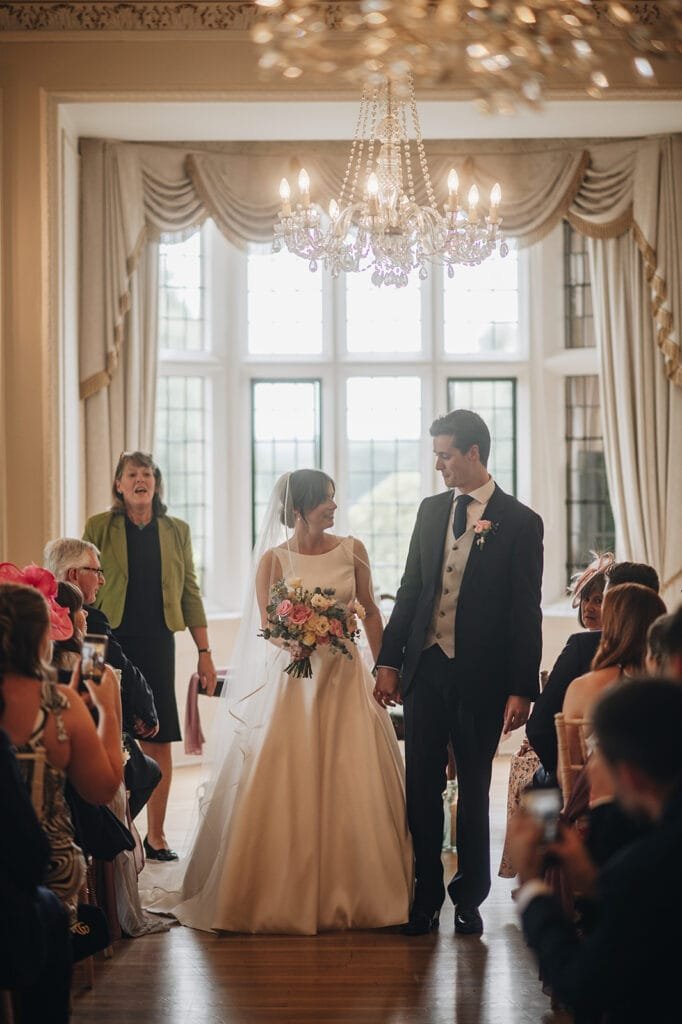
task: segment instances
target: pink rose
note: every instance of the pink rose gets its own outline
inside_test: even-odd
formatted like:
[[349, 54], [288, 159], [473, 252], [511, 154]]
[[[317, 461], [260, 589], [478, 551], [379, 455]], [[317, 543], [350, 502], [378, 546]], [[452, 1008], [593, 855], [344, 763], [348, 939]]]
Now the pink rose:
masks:
[[485, 520], [478, 520], [474, 526], [474, 533], [479, 534], [489, 532], [492, 527], [491, 521]]
[[318, 635], [316, 639], [318, 645], [325, 645], [329, 643], [330, 639], [328, 633], [323, 635]]
[[283, 618], [289, 615], [293, 608], [293, 603], [287, 599], [283, 599], [278, 605], [275, 611], [276, 615]]
[[290, 622], [295, 625], [302, 625], [309, 620], [313, 612], [303, 604], [295, 604], [293, 607], [289, 615]]
[[334, 636], [338, 638], [343, 638], [343, 628], [341, 622], [337, 619], [330, 619], [329, 626], [329, 632]]

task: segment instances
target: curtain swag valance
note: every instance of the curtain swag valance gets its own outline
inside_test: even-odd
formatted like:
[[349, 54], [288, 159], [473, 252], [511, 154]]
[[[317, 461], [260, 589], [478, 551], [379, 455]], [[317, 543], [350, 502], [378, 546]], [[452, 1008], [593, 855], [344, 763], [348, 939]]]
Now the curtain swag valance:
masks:
[[[85, 400], [110, 385], [117, 368], [131, 301], [131, 281], [147, 243], [188, 236], [210, 216], [228, 240], [240, 248], [270, 241], [278, 206], [278, 183], [283, 176], [294, 177], [301, 164], [307, 168], [323, 205], [334, 194], [346, 166], [348, 144], [343, 142], [231, 143], [184, 146], [121, 143], [94, 139], [81, 140], [82, 172], [81, 229], [83, 263], [80, 338], [80, 392]], [[591, 239], [611, 239], [631, 231], [643, 258], [656, 337], [669, 380], [682, 387], [682, 363], [677, 326], [682, 316], [682, 135], [609, 142], [552, 140], [470, 142], [430, 141], [427, 146], [433, 182], [444, 183], [450, 166], [456, 167], [465, 190], [474, 179], [485, 195], [496, 179], [502, 186], [505, 233], [523, 247], [542, 239], [563, 217]]]

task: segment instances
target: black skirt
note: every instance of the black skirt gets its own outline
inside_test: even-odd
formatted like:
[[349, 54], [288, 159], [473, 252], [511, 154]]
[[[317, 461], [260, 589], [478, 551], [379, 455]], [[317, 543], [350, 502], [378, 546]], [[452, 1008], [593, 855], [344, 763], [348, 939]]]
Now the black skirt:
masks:
[[174, 634], [170, 630], [165, 629], [143, 636], [126, 636], [116, 631], [116, 636], [125, 654], [144, 676], [153, 693], [159, 721], [159, 731], [155, 737], [147, 742], [165, 743], [181, 740], [181, 735], [175, 691], [175, 651]]

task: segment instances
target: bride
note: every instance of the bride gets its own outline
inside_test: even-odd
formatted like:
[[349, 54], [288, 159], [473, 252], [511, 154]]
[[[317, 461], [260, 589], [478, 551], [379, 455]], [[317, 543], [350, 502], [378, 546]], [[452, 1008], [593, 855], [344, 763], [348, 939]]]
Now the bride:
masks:
[[[366, 608], [365, 631], [374, 658], [378, 655], [382, 632], [381, 618], [373, 598], [367, 552], [360, 541], [330, 534], [336, 508], [334, 482], [320, 470], [299, 470], [281, 477], [276, 486], [256, 553], [255, 596], [241, 626], [226, 694], [214, 773], [202, 802], [200, 821], [179, 892], [155, 892], [151, 909], [171, 913], [183, 924], [200, 929], [258, 933], [314, 934], [321, 931], [391, 926], [407, 921], [412, 891], [412, 851], [406, 822], [402, 760], [389, 716], [372, 698], [373, 680], [360, 651], [349, 642], [350, 659], [325, 647], [311, 655], [313, 678], [296, 678], [285, 673], [293, 652], [256, 636], [265, 623], [271, 585], [278, 580], [299, 578], [306, 589], [334, 588], [336, 601], [347, 603], [356, 598]], [[286, 540], [274, 547], [283, 530]]]

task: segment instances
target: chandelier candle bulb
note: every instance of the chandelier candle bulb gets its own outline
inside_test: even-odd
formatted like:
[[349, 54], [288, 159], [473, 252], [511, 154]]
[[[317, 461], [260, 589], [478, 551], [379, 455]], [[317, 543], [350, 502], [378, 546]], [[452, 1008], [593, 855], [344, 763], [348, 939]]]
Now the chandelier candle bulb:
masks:
[[501, 200], [501, 188], [498, 182], [491, 188], [490, 199], [490, 217], [489, 215], [490, 222], [494, 224], [498, 222], [499, 217], [498, 210]]
[[309, 176], [305, 169], [301, 168], [298, 178], [298, 184], [300, 196], [304, 207], [309, 207], [310, 203], [310, 181]]
[[279, 187], [279, 192], [282, 203], [281, 216], [283, 217], [287, 217], [291, 215], [290, 197], [291, 193], [289, 184], [287, 178], [282, 178]]
[[469, 212], [469, 216], [470, 220], [476, 220], [478, 215], [477, 210], [479, 199], [479, 191], [477, 185], [473, 184], [470, 189], [468, 194]]
[[448, 194], [448, 201], [446, 207], [447, 212], [452, 212], [456, 211], [458, 203], [458, 199], [459, 179], [456, 171], [453, 167], [449, 173], [447, 178]]

